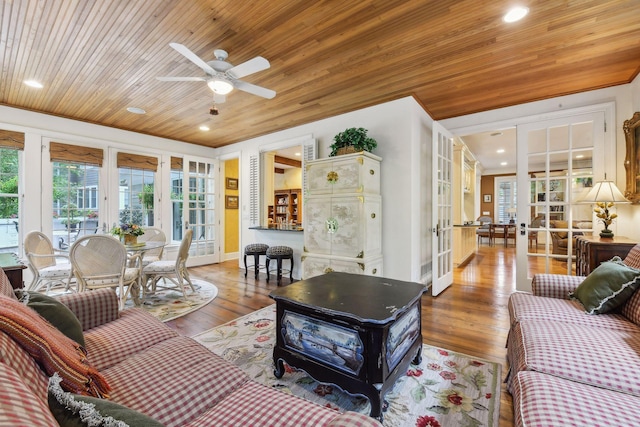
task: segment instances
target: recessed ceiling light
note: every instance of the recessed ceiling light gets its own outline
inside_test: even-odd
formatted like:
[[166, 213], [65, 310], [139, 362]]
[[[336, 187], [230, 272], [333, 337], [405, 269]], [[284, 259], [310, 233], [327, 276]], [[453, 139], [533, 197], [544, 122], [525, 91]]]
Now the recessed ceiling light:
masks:
[[506, 12], [508, 13], [504, 15], [503, 20], [504, 22], [511, 23], [518, 21], [525, 17], [528, 13], [529, 9], [525, 7], [515, 7]]
[[297, 152], [293, 154], [296, 156], [301, 156], [301, 153], [299, 152]]
[[41, 83], [35, 80], [26, 80], [25, 79], [24, 84], [33, 88], [37, 88], [40, 89], [44, 87]]
[[506, 151], [503, 149], [499, 149], [495, 152], [499, 153], [503, 153]]
[[580, 154], [575, 156], [577, 157], [575, 158], [579, 159], [584, 158], [584, 155]]
[[507, 162], [501, 162], [500, 165], [502, 166], [506, 166], [507, 164]]
[[128, 107], [127, 110], [128, 111], [135, 114], [146, 114], [146, 112], [144, 109], [137, 107]]
[[209, 127], [205, 125], [202, 125], [198, 128], [202, 131], [209, 131], [210, 129]]

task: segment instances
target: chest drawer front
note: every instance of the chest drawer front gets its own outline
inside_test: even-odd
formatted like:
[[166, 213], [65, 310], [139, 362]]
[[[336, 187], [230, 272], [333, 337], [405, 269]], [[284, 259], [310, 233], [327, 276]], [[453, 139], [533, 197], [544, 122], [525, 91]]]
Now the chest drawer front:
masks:
[[321, 195], [351, 193], [380, 194], [380, 162], [359, 153], [358, 154], [341, 156], [309, 162], [307, 166], [308, 195]]
[[302, 264], [302, 278], [306, 279], [335, 271], [354, 274], [360, 274], [374, 276], [382, 276], [383, 272], [382, 257], [376, 257], [371, 259], [359, 260], [349, 260], [307, 255], [303, 257]]
[[305, 251], [319, 254], [360, 258], [381, 253], [381, 200], [379, 196], [353, 196], [335, 197], [309, 197], [305, 204], [305, 231], [304, 235]]

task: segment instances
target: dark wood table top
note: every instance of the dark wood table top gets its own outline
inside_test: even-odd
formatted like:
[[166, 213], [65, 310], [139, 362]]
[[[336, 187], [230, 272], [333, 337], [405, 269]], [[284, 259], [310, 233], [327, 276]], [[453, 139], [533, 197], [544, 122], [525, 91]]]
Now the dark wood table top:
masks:
[[297, 282], [270, 292], [270, 297], [277, 301], [285, 301], [314, 310], [320, 311], [325, 315], [340, 318], [353, 319], [362, 323], [385, 324], [395, 319], [420, 298], [426, 290], [425, 285], [419, 283], [402, 281], [379, 277], [338, 272], [333, 272]]

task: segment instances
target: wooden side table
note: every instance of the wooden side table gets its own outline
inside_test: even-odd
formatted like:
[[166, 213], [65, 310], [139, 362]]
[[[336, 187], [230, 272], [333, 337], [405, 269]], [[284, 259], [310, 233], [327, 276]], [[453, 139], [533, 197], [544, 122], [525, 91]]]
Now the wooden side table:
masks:
[[26, 265], [22, 264], [15, 254], [11, 253], [0, 253], [0, 265], [4, 271], [8, 278], [14, 289], [23, 288], [24, 285], [23, 280], [23, 275], [22, 270], [28, 267]]
[[602, 238], [597, 235], [592, 236], [576, 236], [576, 275], [581, 276], [586, 276], [603, 262], [607, 261], [616, 256], [624, 259], [629, 252], [638, 242], [622, 236], [615, 236], [612, 238]]

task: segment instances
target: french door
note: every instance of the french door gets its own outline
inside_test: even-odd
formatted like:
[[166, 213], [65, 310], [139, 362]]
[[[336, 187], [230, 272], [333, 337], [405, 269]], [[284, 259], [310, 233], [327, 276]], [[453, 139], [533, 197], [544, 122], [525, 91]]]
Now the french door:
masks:
[[594, 112], [532, 123], [517, 126], [517, 210], [516, 251], [517, 255], [516, 284], [518, 290], [530, 291], [533, 274], [563, 271], [566, 275], [575, 274], [575, 237], [579, 235], [589, 235], [593, 233], [593, 219], [592, 206], [580, 202], [597, 179], [601, 179], [605, 169], [604, 154], [604, 112]]
[[193, 232], [192, 242], [189, 254], [188, 266], [201, 265], [220, 262], [218, 233], [222, 211], [218, 212], [219, 194], [220, 187], [219, 182], [219, 168], [218, 161], [209, 159], [193, 158], [186, 156], [183, 163], [184, 188], [183, 195], [183, 229], [192, 228]]
[[435, 225], [432, 236], [432, 259], [433, 273], [431, 290], [434, 297], [453, 283], [453, 252], [452, 248], [453, 230], [452, 218], [453, 214], [452, 197], [453, 135], [438, 123], [433, 121], [432, 137], [433, 141], [433, 159], [432, 167], [435, 177], [432, 182], [432, 211], [434, 215]]

